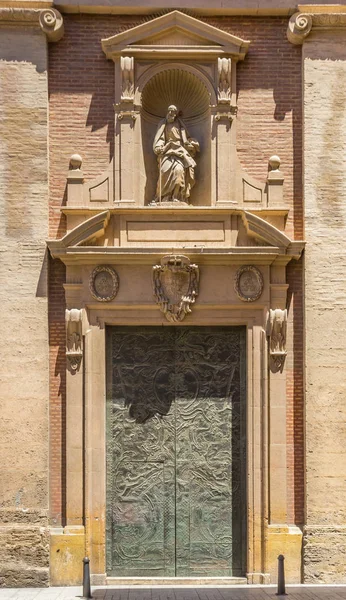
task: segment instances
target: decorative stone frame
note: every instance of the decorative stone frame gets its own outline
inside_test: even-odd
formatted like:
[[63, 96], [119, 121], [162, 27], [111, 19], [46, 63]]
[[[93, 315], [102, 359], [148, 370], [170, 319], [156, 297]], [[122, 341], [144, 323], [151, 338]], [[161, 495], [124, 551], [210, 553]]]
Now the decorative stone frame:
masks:
[[198, 158], [196, 170], [196, 185], [192, 191], [191, 202], [192, 206], [225, 206], [259, 210], [277, 208], [283, 208], [283, 176], [279, 169], [280, 159], [275, 168], [270, 164], [267, 181], [258, 181], [243, 171], [236, 150], [237, 119], [236, 80], [237, 63], [245, 58], [250, 43], [177, 10], [168, 13], [102, 41], [102, 47], [106, 57], [114, 62], [115, 85], [114, 96], [115, 120], [115, 155], [106, 171], [92, 181], [84, 182], [82, 168], [70, 169], [68, 179], [67, 207], [85, 207], [94, 209], [118, 207], [141, 207], [152, 202], [157, 178], [157, 167], [152, 145], [153, 131], [163, 116], [151, 117], [144, 111], [142, 103], [143, 89], [161, 73], [168, 77], [177, 68], [184, 74], [190, 73], [205, 90], [208, 108], [199, 121], [189, 117], [186, 124], [192, 135], [202, 141], [202, 150]]
[[[202, 286], [193, 310], [182, 323], [170, 324], [156, 305], [152, 293], [152, 267], [172, 250], [168, 241], [154, 248], [145, 242], [146, 230], [156, 214], [154, 207], [132, 210], [119, 208], [98, 213], [76, 226], [62, 239], [49, 242], [50, 251], [55, 258], [60, 258], [67, 266], [66, 300], [68, 308], [83, 307], [82, 333], [84, 338], [84, 353], [81, 367], [77, 373], [67, 372], [67, 483], [67, 523], [63, 534], [53, 534], [53, 547], [77, 547], [75, 573], [81, 573], [77, 559], [86, 545], [91, 562], [94, 585], [113, 581], [106, 578], [105, 553], [106, 484], [105, 409], [106, 378], [105, 331], [106, 325], [155, 325], [162, 326], [245, 325], [247, 330], [247, 579], [251, 584], [275, 581], [277, 569], [277, 555], [282, 552], [287, 557], [287, 580], [294, 583], [300, 581], [301, 530], [287, 524], [286, 453], [286, 377], [285, 364], [279, 369], [270, 369], [267, 322], [270, 309], [284, 311], [286, 307], [286, 266], [292, 258], [299, 258], [304, 244], [290, 240], [284, 233], [257, 215], [244, 211], [215, 208], [207, 210], [207, 217], [202, 211], [191, 208], [184, 211], [184, 231], [194, 232], [195, 219], [208, 225], [222, 222], [221, 230], [226, 232], [224, 245], [206, 241], [202, 248], [175, 241], [174, 254], [183, 254], [200, 268]], [[122, 285], [118, 295], [108, 303], [95, 301], [89, 290], [89, 276], [95, 267], [106, 260], [108, 264], [117, 268]], [[232, 287], [237, 268], [245, 265], [255, 266], [262, 274], [264, 284], [262, 297], [251, 303], [240, 300]], [[134, 230], [144, 236], [143, 241], [128, 242], [127, 234], [133, 219], [144, 219], [144, 228]], [[109, 231], [120, 231], [118, 246], [103, 246], [103, 235], [109, 241]], [[233, 245], [237, 232], [233, 227], [243, 229], [248, 237], [245, 247]], [[160, 225], [172, 223], [172, 210], [160, 210]], [[69, 220], [71, 209], [66, 209]], [[214, 285], [219, 290], [216, 298]], [[252, 237], [256, 243], [251, 246]]]

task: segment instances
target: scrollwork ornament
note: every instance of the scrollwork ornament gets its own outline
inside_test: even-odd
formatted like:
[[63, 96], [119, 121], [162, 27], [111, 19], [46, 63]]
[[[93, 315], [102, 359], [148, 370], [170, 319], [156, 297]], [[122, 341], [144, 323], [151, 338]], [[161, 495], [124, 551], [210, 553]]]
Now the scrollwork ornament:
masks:
[[310, 14], [300, 13], [295, 13], [290, 19], [288, 24], [287, 33], [287, 37], [289, 41], [293, 44], [298, 45], [303, 43], [305, 39], [309, 34], [311, 30], [313, 22], [312, 16]]
[[62, 15], [55, 9], [49, 8], [50, 9], [45, 9], [40, 12], [39, 21], [42, 31], [47, 35], [48, 41], [53, 42], [59, 41], [63, 37], [64, 31], [64, 27]]
[[257, 267], [250, 265], [244, 265], [238, 269], [235, 276], [234, 287], [236, 294], [242, 301], [249, 302], [253, 302], [259, 299], [262, 294], [264, 285], [262, 273], [260, 271]]
[[116, 271], [111, 267], [107, 265], [98, 265], [92, 272], [90, 276], [89, 285], [90, 292], [93, 298], [100, 302], [109, 302], [113, 300], [117, 294], [119, 287], [119, 277]]

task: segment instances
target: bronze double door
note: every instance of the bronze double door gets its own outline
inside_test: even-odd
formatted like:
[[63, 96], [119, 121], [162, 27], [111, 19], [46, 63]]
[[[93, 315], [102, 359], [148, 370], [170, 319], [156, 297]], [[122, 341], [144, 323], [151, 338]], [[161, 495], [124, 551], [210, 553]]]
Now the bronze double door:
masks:
[[157, 576], [161, 577], [242, 576], [245, 572], [246, 475], [245, 470], [245, 328], [241, 327], [111, 327], [107, 334], [107, 575], [112, 576]]

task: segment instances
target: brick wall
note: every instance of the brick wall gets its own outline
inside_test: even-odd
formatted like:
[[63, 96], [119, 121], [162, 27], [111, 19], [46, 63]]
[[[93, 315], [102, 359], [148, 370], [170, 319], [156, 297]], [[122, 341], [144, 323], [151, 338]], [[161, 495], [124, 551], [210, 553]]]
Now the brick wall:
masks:
[[[267, 175], [268, 159], [273, 154], [280, 155], [285, 181], [285, 202], [290, 208], [287, 224], [287, 233], [298, 239], [303, 239], [302, 184], [302, 130], [301, 48], [291, 45], [286, 38], [287, 19], [283, 18], [222, 17], [203, 20], [250, 41], [251, 45], [246, 60], [238, 64], [238, 99], [237, 146], [242, 165], [250, 175], [264, 181]], [[65, 14], [65, 36], [58, 44], [50, 46], [49, 67], [50, 127], [50, 237], [60, 237], [65, 232], [65, 222], [60, 213], [60, 207], [65, 201], [66, 174], [70, 155], [75, 152], [82, 154], [84, 176], [89, 179], [101, 174], [108, 164], [114, 153], [113, 107], [114, 67], [112, 61], [107, 61], [102, 51], [100, 40], [143, 22], [143, 17], [71, 15]], [[289, 508], [290, 522], [302, 523], [304, 506], [303, 477], [303, 421], [302, 356], [303, 333], [302, 322], [302, 264], [292, 264], [288, 270], [291, 287], [290, 304], [294, 352], [288, 365], [287, 430], [289, 449], [288, 479]], [[55, 312], [51, 361], [51, 402], [61, 425], [63, 416], [63, 383], [60, 366], [56, 366], [56, 355], [63, 356], [65, 341], [62, 312]], [[58, 475], [59, 467], [63, 463], [59, 448], [62, 442], [62, 428], [56, 427], [54, 419], [54, 438], [52, 452], [56, 459], [51, 495], [58, 502], [52, 512], [55, 516], [61, 511], [58, 507], [62, 497], [63, 474]], [[52, 302], [62, 301], [64, 276], [63, 271], [52, 266], [51, 272], [55, 282], [50, 291]]]

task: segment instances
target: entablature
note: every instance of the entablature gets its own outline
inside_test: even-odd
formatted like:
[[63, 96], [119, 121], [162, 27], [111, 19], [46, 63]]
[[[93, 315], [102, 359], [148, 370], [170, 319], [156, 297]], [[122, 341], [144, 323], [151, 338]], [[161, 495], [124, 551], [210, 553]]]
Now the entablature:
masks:
[[154, 257], [169, 252], [183, 252], [193, 257], [198, 255], [203, 263], [219, 264], [240, 263], [247, 261], [265, 264], [286, 264], [293, 258], [299, 259], [304, 246], [303, 242], [291, 240], [284, 232], [259, 216], [250, 212], [238, 209], [204, 208], [188, 207], [184, 209], [175, 209], [162, 208], [159, 212], [156, 208], [144, 207], [140, 209], [115, 208], [94, 214], [85, 220], [86, 213], [79, 208], [76, 213], [68, 210], [68, 220], [75, 225], [61, 240], [49, 240], [48, 246], [53, 257], [61, 259], [65, 264], [90, 263], [101, 260], [106, 260], [111, 262], [144, 263], [152, 261]]

